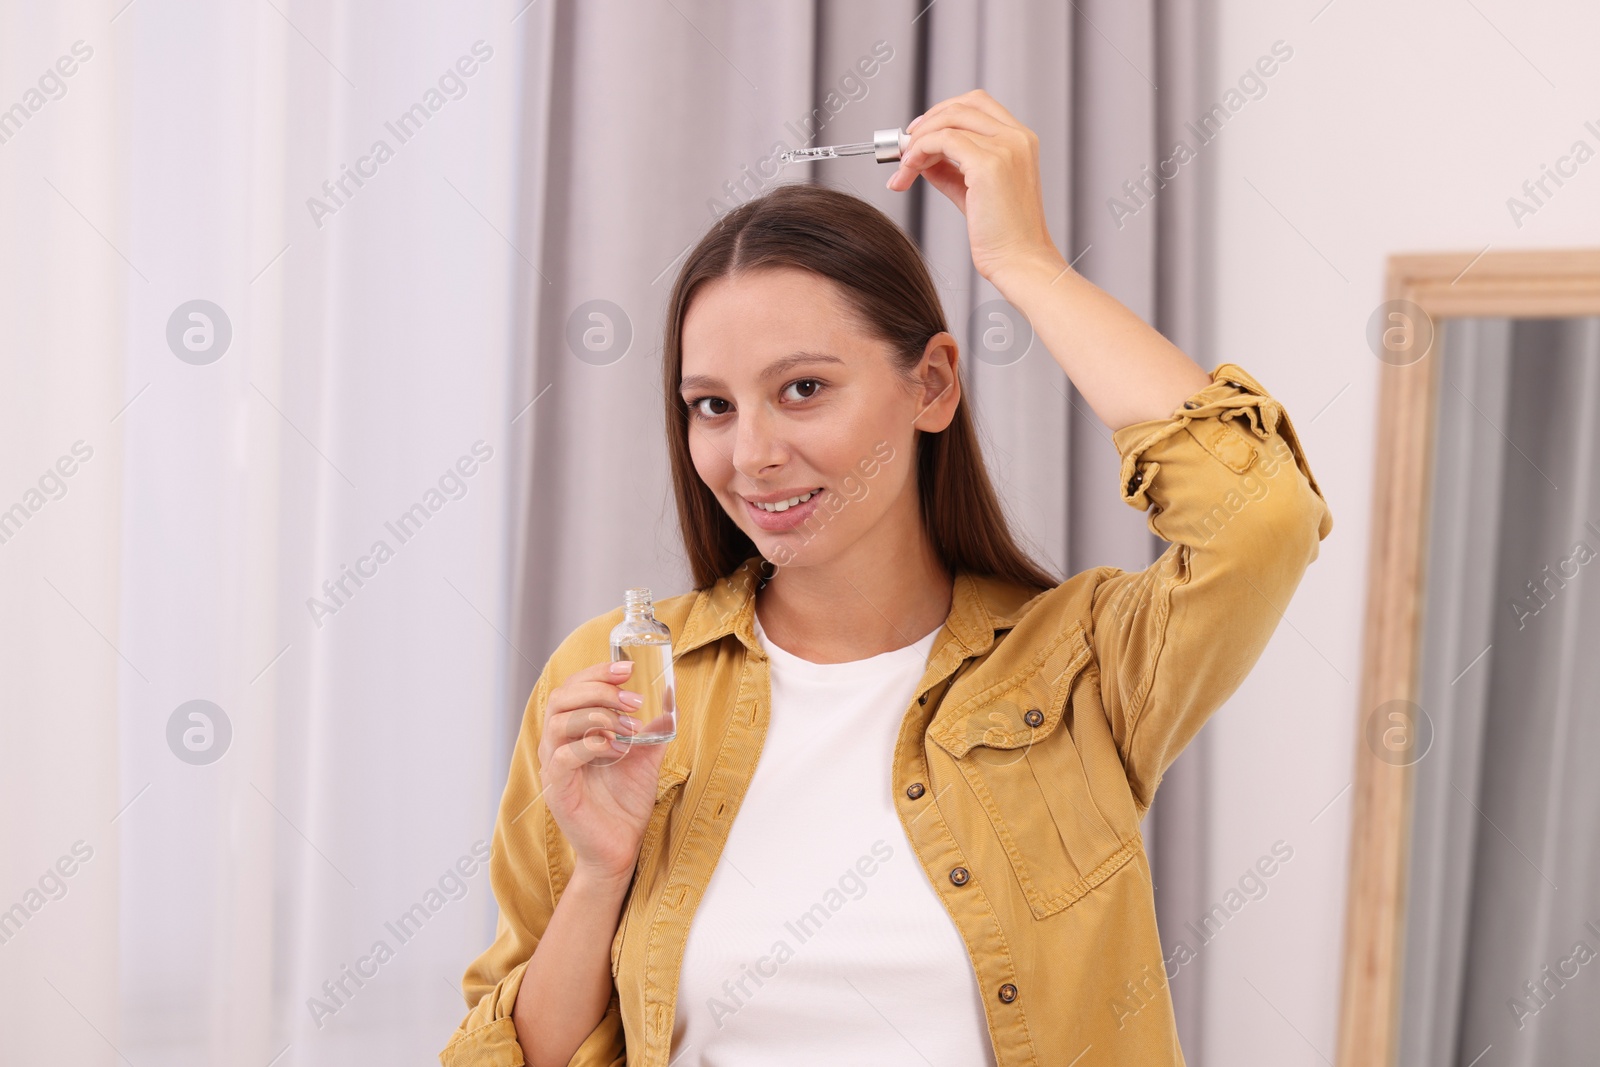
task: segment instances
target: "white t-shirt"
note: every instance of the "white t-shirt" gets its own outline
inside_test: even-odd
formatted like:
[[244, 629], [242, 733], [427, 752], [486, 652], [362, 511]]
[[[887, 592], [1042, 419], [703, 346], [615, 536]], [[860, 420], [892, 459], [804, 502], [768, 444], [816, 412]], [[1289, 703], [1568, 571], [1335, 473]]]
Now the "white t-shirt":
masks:
[[836, 664], [812, 664], [772, 644], [756, 619], [755, 634], [770, 658], [771, 717], [758, 765], [690, 929], [680, 979], [670, 1059], [683, 1067], [815, 1067], [819, 1064], [923, 1064], [962, 1067], [995, 1063], [979, 990], [963, 940], [914, 854], [892, 803], [890, 778], [895, 738], [927, 663], [938, 629], [911, 645], [869, 658]]

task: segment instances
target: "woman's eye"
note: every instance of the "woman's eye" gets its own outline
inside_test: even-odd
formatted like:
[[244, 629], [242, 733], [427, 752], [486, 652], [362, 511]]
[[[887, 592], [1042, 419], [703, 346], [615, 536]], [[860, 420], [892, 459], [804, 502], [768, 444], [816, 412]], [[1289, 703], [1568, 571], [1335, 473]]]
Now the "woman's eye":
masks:
[[702, 405], [710, 403], [727, 403], [722, 398], [714, 397], [703, 397], [689, 403], [690, 411], [697, 417], [703, 419], [712, 418], [724, 412], [708, 412]]
[[[705, 396], [686, 402], [692, 417], [705, 421], [714, 420], [726, 413], [726, 407], [715, 410], [709, 409], [704, 405], [729, 404], [725, 399], [713, 396]], [[816, 396], [822, 385], [818, 379], [800, 379], [785, 385], [785, 391], [799, 387], [809, 387], [809, 391], [795, 398], [801, 400], [808, 400]]]

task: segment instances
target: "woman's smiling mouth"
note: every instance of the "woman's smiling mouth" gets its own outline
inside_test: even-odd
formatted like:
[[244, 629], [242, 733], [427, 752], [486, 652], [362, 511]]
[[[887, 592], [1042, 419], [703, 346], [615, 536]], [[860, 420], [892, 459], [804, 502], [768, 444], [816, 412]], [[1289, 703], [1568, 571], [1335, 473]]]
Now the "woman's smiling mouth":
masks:
[[743, 498], [748, 511], [758, 526], [766, 532], [782, 532], [799, 526], [815, 511], [822, 491], [821, 487], [792, 493], [786, 496], [772, 496], [767, 500], [759, 502], [749, 497]]

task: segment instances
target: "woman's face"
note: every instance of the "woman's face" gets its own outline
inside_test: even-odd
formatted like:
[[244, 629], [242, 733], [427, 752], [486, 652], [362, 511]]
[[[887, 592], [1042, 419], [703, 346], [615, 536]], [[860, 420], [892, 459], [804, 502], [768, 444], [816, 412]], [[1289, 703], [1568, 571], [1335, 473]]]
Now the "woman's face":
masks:
[[[892, 347], [861, 330], [848, 304], [829, 279], [795, 268], [770, 268], [707, 282], [696, 292], [684, 320], [681, 394], [688, 408], [690, 450], [698, 474], [767, 560], [779, 565], [816, 565], [852, 553], [891, 560], [917, 543], [921, 525], [914, 466], [915, 430], [939, 432], [951, 422], [959, 396], [954, 337], [943, 332], [930, 339], [917, 372], [923, 383], [912, 387], [892, 369]], [[757, 502], [785, 501], [812, 494], [810, 498], [781, 512], [760, 508]]]

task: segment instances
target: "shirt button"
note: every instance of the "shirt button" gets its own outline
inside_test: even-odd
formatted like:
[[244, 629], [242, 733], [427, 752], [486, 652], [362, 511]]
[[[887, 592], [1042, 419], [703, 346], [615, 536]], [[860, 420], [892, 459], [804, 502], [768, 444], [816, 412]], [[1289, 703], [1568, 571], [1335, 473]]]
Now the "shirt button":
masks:
[[1014, 1001], [1018, 994], [1016, 986], [1010, 983], [1005, 983], [1000, 986], [998, 990], [998, 995], [1000, 1000], [1006, 1003], [1010, 1003]]
[[924, 794], [925, 789], [922, 783], [916, 782], [907, 787], [906, 794], [910, 799], [914, 800], [919, 798]]
[[1045, 719], [1042, 713], [1038, 708], [1028, 709], [1024, 716], [1025, 722], [1032, 727], [1039, 727]]
[[950, 879], [952, 883], [958, 886], [966, 884], [969, 880], [970, 876], [968, 870], [960, 865], [951, 870], [950, 875]]
[[927, 694], [923, 694], [919, 696], [918, 701], [919, 705], [925, 705], [927, 701]]
[[1198, 404], [1192, 401], [1184, 401], [1183, 408], [1192, 410], [1198, 407]]

